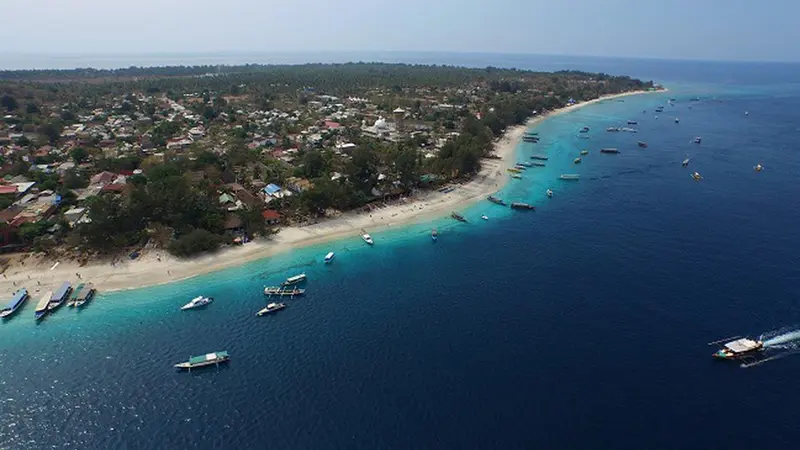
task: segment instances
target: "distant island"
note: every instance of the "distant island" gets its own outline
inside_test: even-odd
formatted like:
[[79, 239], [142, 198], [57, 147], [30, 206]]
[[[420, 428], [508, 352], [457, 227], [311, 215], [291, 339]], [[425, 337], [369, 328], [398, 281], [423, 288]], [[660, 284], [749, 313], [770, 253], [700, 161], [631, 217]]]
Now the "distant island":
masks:
[[0, 72], [0, 224], [0, 248], [5, 252], [36, 252], [57, 260], [76, 260], [82, 265], [101, 255], [137, 255], [144, 249], [161, 249], [181, 258], [275, 234], [281, 226], [307, 224], [437, 188], [473, 177], [492, 158], [495, 143], [509, 127], [522, 124], [533, 116], [607, 95], [655, 89], [653, 83], [621, 76], [571, 71], [545, 73], [488, 67], [484, 69], [397, 64], [353, 63], [345, 64], [266, 65], [8, 71]]

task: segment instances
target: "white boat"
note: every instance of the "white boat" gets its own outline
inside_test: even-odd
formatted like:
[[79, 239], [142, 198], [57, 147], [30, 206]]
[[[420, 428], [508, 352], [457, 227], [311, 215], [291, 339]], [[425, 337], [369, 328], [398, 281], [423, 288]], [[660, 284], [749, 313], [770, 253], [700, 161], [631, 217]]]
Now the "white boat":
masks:
[[579, 157], [578, 157], [574, 159], [573, 163], [576, 164], [580, 164], [582, 161], [583, 160]]
[[681, 120], [677, 117], [674, 119], [675, 123], [679, 123], [680, 121]]
[[553, 196], [553, 191], [551, 189], [547, 189], [546, 191], [546, 195], [550, 198], [554, 197]]
[[695, 181], [699, 181], [702, 180], [702, 176], [697, 172], [694, 172], [691, 176]]
[[180, 310], [187, 310], [199, 308], [203, 307], [213, 302], [213, 298], [209, 297], [199, 296], [193, 299], [188, 303], [182, 306]]
[[561, 180], [574, 181], [578, 180], [580, 179], [580, 175], [576, 174], [563, 174], [559, 177]]
[[489, 216], [484, 215], [483, 216], [482, 214], [481, 219], [486, 220], [490, 219], [487, 217]]
[[275, 312], [285, 308], [287, 304], [283, 303], [271, 303], [266, 306], [266, 307], [262, 309], [257, 312], [257, 316], [261, 316]]
[[330, 252], [325, 256], [324, 261], [326, 264], [331, 263], [335, 257], [335, 253], [334, 252]]
[[682, 161], [682, 165], [683, 167], [687, 167], [690, 161], [690, 159], [688, 158]]
[[296, 284], [300, 283], [306, 280], [307, 278], [306, 273], [302, 273], [288, 278], [286, 280], [283, 284], [284, 286]]
[[431, 232], [431, 237], [432, 241], [436, 242], [438, 239], [438, 233], [437, 229], [433, 228]]
[[759, 172], [763, 170], [763, 166], [760, 164], [756, 164], [758, 165], [754, 166], [754, 170], [757, 172]]
[[361, 236], [364, 241], [365, 242], [369, 245], [373, 245], [375, 243], [370, 235], [365, 233]]

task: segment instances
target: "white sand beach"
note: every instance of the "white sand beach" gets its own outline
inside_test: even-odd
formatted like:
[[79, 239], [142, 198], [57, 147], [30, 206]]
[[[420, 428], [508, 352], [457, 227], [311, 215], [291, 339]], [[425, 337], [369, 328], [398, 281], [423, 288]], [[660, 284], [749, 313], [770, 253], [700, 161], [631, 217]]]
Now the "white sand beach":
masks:
[[534, 117], [525, 124], [508, 128], [503, 137], [496, 142], [494, 152], [501, 159], [483, 159], [483, 169], [470, 181], [445, 194], [437, 191], [427, 191], [371, 212], [349, 212], [335, 218], [324, 220], [316, 224], [300, 227], [284, 227], [275, 235], [267, 239], [259, 239], [241, 246], [228, 248], [213, 254], [190, 259], [178, 259], [163, 251], [146, 251], [136, 260], [123, 259], [114, 263], [91, 263], [81, 268], [77, 262], [62, 261], [54, 268], [55, 260], [33, 256], [17, 255], [0, 279], [1, 292], [10, 293], [20, 287], [26, 287], [35, 298], [37, 293], [52, 289], [65, 280], [73, 282], [90, 281], [102, 292], [130, 289], [171, 282], [239, 265], [292, 249], [351, 236], [359, 236], [364, 229], [378, 239], [381, 231], [448, 215], [453, 211], [474, 204], [502, 188], [510, 178], [506, 170], [515, 163], [515, 151], [524, 133], [529, 127], [550, 116], [565, 113], [602, 100], [644, 93], [639, 91], [603, 97], [564, 108], [548, 114]]

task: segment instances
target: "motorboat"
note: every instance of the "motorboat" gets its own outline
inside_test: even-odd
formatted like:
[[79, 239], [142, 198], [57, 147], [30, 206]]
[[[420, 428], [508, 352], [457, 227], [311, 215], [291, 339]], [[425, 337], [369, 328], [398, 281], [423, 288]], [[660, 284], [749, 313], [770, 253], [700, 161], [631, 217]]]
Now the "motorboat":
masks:
[[699, 144], [702, 142], [702, 138], [698, 136], [699, 137], [695, 137], [693, 141], [694, 143]]
[[687, 158], [686, 159], [681, 162], [683, 163], [681, 163], [683, 167], [687, 167], [689, 164], [690, 160], [691, 159]]
[[326, 264], [330, 263], [334, 260], [335, 256], [335, 254], [334, 252], [330, 252], [325, 256], [324, 261]]
[[579, 157], [578, 157], [574, 159], [573, 163], [576, 164], [580, 164], [582, 161], [583, 160]]
[[227, 351], [219, 351], [197, 356], [190, 357], [186, 362], [175, 364], [174, 367], [181, 370], [185, 369], [188, 370], [213, 365], [218, 365], [229, 361], [230, 357]]
[[466, 223], [467, 221], [464, 216], [455, 212], [452, 212], [451, 215], [452, 218], [460, 222], [464, 222]]
[[754, 166], [754, 171], [759, 172], [761, 172], [763, 170], [763, 166], [760, 164], [756, 164], [758, 165]]
[[500, 205], [505, 205], [506, 203], [501, 199], [497, 197], [490, 195], [487, 198], [487, 200], [493, 203]]
[[182, 306], [180, 310], [188, 310], [200, 308], [204, 307], [213, 302], [213, 298], [203, 296], [199, 296], [194, 298], [188, 303]]
[[616, 154], [620, 153], [618, 149], [616, 148], [604, 148], [600, 150], [601, 153], [610, 154]]
[[724, 343], [719, 341], [711, 344], [719, 344], [721, 347], [718, 351], [712, 354], [713, 358], [724, 360], [733, 360], [751, 357], [764, 349], [763, 341], [746, 338], [739, 338]]
[[374, 243], [374, 241], [370, 235], [366, 233], [365, 233], [361, 235], [362, 239], [362, 240], [369, 245], [373, 245]]
[[438, 232], [436, 228], [433, 228], [431, 232], [431, 240], [435, 242], [438, 240]]
[[270, 314], [285, 308], [287, 305], [284, 303], [269, 303], [266, 307], [258, 311], [256, 315], [259, 316]]
[[283, 284], [284, 286], [295, 285], [293, 284], [298, 284], [307, 280], [307, 277], [305, 273], [303, 273], [287, 278]]
[[580, 179], [580, 175], [578, 174], [563, 174], [558, 177], [562, 180], [571, 181], [576, 181]]
[[677, 116], [674, 120], [675, 123], [680, 123], [680, 120]]
[[589, 154], [589, 151], [584, 149], [580, 153], [580, 155], [584, 156]]
[[695, 181], [699, 181], [703, 179], [701, 175], [698, 172], [694, 172], [691, 176]]
[[482, 214], [481, 219], [486, 220], [490, 219], [487, 217], [489, 216], [484, 215], [483, 216]]
[[551, 189], [547, 189], [546, 191], [546, 195], [550, 198], [554, 197], [553, 196], [553, 191]]
[[648, 146], [649, 145], [645, 142], [643, 141], [639, 141], [638, 140], [637, 145], [642, 148], [647, 148]]

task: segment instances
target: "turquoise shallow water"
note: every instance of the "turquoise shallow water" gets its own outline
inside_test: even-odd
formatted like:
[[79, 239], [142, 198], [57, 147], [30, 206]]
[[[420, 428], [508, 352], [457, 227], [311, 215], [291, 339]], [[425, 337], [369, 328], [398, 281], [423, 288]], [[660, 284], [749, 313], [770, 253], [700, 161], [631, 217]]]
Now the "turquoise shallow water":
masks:
[[[516, 212], [484, 202], [464, 211], [472, 223], [463, 225], [448, 218], [375, 234], [376, 246], [367, 248], [357, 237], [297, 251], [170, 285], [102, 295], [80, 312], [62, 309], [36, 326], [31, 305], [0, 327], [0, 446], [12, 448], [489, 448], [793, 448], [800, 436], [792, 380], [800, 365], [800, 358], [787, 358], [752, 371], [713, 362], [706, 341], [735, 334], [756, 334], [798, 321], [798, 221], [796, 175], [800, 166], [796, 144], [800, 90], [770, 72], [762, 79], [745, 67], [740, 83], [713, 84], [716, 71], [699, 64], [686, 81], [670, 85], [671, 92], [607, 102], [548, 119], [537, 127], [543, 141], [518, 148], [520, 161], [537, 152], [550, 155], [546, 168], [526, 170], [524, 181], [511, 181], [499, 195], [536, 204], [537, 212]], [[254, 313], [265, 304], [260, 289], [301, 271], [309, 275], [308, 294], [274, 316], [259, 318]], [[171, 365], [193, 354], [225, 349], [233, 354], [229, 366], [190, 374], [173, 372]], [[200, 293], [218, 299], [207, 310], [180, 312], [178, 307]], [[604, 132], [631, 119], [639, 120], [638, 134]], [[672, 96], [678, 103], [655, 120], [652, 109]], [[577, 184], [557, 181], [558, 174], [580, 172]], [[583, 147], [592, 151], [578, 167], [571, 162]], [[330, 250], [337, 252], [335, 264], [324, 266], [321, 258]], [[438, 243], [431, 243], [428, 233], [434, 225], [442, 232]], [[591, 126], [590, 140], [577, 139], [578, 128]], [[599, 155], [600, 147], [619, 147], [620, 155]], [[689, 178], [690, 169], [700, 171], [706, 179], [697, 184]], [[725, 427], [731, 417], [747, 417], [735, 427]], [[679, 167], [687, 154], [693, 159], [689, 170]], [[767, 168], [758, 175], [751, 170], [757, 161]], [[556, 191], [553, 200], [543, 196], [547, 186]], [[665, 62], [664, 74], [681, 72]], [[699, 134], [704, 138], [700, 146], [689, 141]], [[648, 141], [648, 149], [638, 149], [637, 140]], [[641, 71], [658, 71], [648, 62]]]

